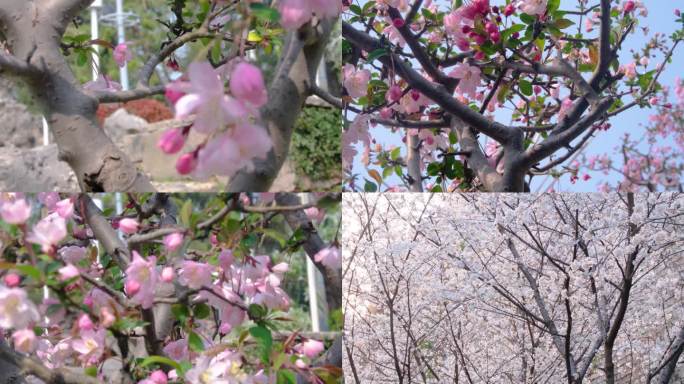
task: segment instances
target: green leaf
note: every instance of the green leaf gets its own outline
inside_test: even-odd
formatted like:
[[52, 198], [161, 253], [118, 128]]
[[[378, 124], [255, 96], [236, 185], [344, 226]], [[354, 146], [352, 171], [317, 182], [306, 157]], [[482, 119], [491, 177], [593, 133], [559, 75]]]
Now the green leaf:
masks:
[[201, 352], [205, 350], [204, 344], [198, 334], [194, 332], [190, 332], [188, 336], [188, 344], [191, 350], [195, 351], [196, 352]]
[[41, 281], [41, 274], [40, 270], [36, 267], [31, 265], [17, 265], [15, 268], [22, 274], [31, 278], [37, 281]]
[[355, 4], [351, 4], [349, 7], [349, 10], [353, 13], [360, 16], [363, 15], [363, 11], [361, 7]]
[[377, 59], [385, 55], [387, 55], [387, 50], [382, 48], [373, 51], [369, 53], [366, 59], [367, 62], [370, 63], [376, 59]]
[[185, 323], [186, 319], [188, 318], [190, 314], [188, 309], [185, 305], [179, 304], [174, 304], [171, 309], [174, 316], [177, 319], [182, 323]]
[[367, 192], [376, 192], [378, 189], [377, 185], [374, 183], [366, 179], [366, 181], [364, 187], [364, 191]]
[[261, 319], [266, 316], [267, 312], [267, 310], [262, 306], [258, 304], [251, 304], [248, 308], [248, 313], [250, 318], [257, 319]]
[[277, 373], [277, 384], [296, 384], [296, 376], [293, 372], [289, 370], [283, 369], [284, 370], [279, 370]]
[[526, 24], [533, 24], [536, 20], [537, 19], [533, 16], [524, 13], [520, 15], [521, 22], [522, 21]]
[[556, 27], [559, 29], [564, 29], [569, 27], [575, 24], [573, 21], [566, 19], [559, 19], [554, 22], [555, 27]]
[[116, 321], [113, 325], [113, 327], [119, 330], [124, 331], [129, 331], [137, 327], [142, 327], [149, 323], [140, 320], [127, 317], [122, 317]]
[[399, 158], [401, 150], [401, 147], [395, 147], [390, 153], [390, 159], [392, 160], [396, 160]]
[[521, 79], [519, 82], [519, 88], [521, 92], [522, 93], [527, 96], [531, 96], [533, 92], [532, 83], [526, 80]]
[[177, 362], [166, 357], [153, 355], [155, 356], [150, 356], [146, 358], [140, 363], [139, 367], [144, 367], [148, 366], [152, 364], [164, 364], [170, 366], [179, 371], [182, 371], [181, 365]]
[[195, 318], [199, 319], [203, 319], [207, 318], [210, 314], [210, 310], [209, 306], [203, 303], [199, 303], [193, 307], [193, 313]]
[[259, 232], [264, 234], [264, 236], [269, 237], [278, 242], [281, 247], [281, 248], [285, 246], [287, 241], [286, 237], [282, 234], [282, 232], [274, 229], [268, 228], [259, 228], [255, 230], [255, 232]]
[[257, 19], [263, 21], [278, 22], [280, 19], [280, 15], [277, 9], [268, 6], [262, 3], [251, 3], [250, 6], [252, 13]]
[[272, 335], [270, 330], [262, 326], [258, 325], [253, 327], [249, 330], [251, 336], [255, 338], [260, 347], [262, 353], [261, 356], [262, 362], [268, 363], [271, 349], [273, 342]]
[[183, 205], [180, 212], [180, 218], [181, 224], [189, 228], [193, 208], [192, 205], [192, 201], [190, 200], [186, 200]]

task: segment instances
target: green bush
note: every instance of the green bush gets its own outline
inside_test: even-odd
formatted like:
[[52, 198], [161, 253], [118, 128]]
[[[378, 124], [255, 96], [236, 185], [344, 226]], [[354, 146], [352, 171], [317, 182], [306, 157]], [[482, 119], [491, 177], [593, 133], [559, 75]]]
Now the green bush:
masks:
[[330, 108], [311, 106], [307, 106], [303, 110], [295, 126], [295, 130], [292, 139], [291, 155], [295, 163], [297, 173], [305, 176], [314, 181], [337, 178], [341, 177], [341, 111]]

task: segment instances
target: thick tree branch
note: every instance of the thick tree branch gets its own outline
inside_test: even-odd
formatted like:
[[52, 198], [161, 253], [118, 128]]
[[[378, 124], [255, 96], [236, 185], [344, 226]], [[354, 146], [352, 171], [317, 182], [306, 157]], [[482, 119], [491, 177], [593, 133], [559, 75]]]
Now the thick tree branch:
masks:
[[103, 382], [95, 378], [86, 375], [73, 369], [65, 368], [48, 368], [36, 359], [21, 355], [13, 351], [3, 342], [0, 345], [0, 359], [8, 362], [17, 367], [25, 375], [32, 375], [37, 377], [42, 380], [47, 384], [103, 384]]
[[321, 60], [333, 26], [334, 20], [324, 20], [314, 26], [305, 26], [299, 30], [288, 33], [274, 78], [268, 89], [268, 102], [261, 110], [261, 122], [269, 131], [273, 146], [266, 159], [254, 159], [254, 169], [250, 171], [243, 169], [229, 180], [227, 188], [229, 192], [264, 192], [268, 190], [283, 164], [289, 152], [290, 142], [295, 123], [300, 114], [310, 90], [313, 79]]
[[[302, 210], [284, 212], [284, 217], [293, 231], [300, 229], [304, 232], [303, 247], [309, 258], [316, 266], [323, 276], [325, 281], [325, 291], [327, 304], [330, 311], [337, 309], [341, 307], [342, 293], [342, 288], [341, 269], [332, 269], [314, 260], [314, 256], [325, 247], [325, 244], [318, 234], [314, 226]], [[298, 196], [294, 194], [285, 193], [281, 193], [276, 196], [276, 201], [280, 206], [297, 205], [301, 204]]]
[[126, 269], [130, 261], [130, 253], [128, 248], [118, 236], [117, 232], [113, 228], [104, 216], [102, 212], [94, 203], [90, 197], [86, 194], [81, 194], [77, 201], [77, 208], [95, 236], [104, 248], [106, 252], [112, 256], [122, 270]]

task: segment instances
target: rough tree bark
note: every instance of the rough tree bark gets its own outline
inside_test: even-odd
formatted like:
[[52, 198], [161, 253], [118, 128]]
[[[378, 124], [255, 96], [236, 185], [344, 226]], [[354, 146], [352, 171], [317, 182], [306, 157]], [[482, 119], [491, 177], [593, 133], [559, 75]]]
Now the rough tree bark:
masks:
[[228, 183], [228, 191], [233, 192], [249, 191], [254, 192], [263, 192], [268, 191], [288, 155], [291, 137], [295, 123], [303, 108], [306, 98], [311, 95], [311, 85], [315, 85], [315, 76], [324, 53], [325, 47], [334, 24], [333, 20], [325, 20], [313, 27], [305, 27], [299, 30], [288, 33], [282, 52], [282, 57], [277, 67], [275, 76], [268, 90], [269, 101], [261, 110], [261, 116], [263, 125], [268, 128], [273, 144], [273, 148], [265, 160], [256, 160], [254, 171], [240, 170]]
[[60, 40], [72, 18], [90, 4], [93, 0], [22, 1], [4, 0], [0, 2], [0, 28], [11, 54], [0, 51], [0, 70], [19, 78], [27, 84], [43, 110], [59, 149], [59, 158], [69, 164], [77, 176], [81, 189], [85, 191], [149, 191], [154, 189], [147, 177], [138, 171], [128, 157], [113, 144], [96, 121], [95, 114], [99, 102], [94, 97], [84, 92], [60, 51]]

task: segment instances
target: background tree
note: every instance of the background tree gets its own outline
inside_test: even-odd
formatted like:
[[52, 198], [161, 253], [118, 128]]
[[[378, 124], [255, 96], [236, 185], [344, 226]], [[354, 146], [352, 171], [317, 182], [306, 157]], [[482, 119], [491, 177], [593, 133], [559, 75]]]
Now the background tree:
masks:
[[678, 382], [683, 373], [684, 325], [682, 292], [684, 245], [681, 228], [684, 203], [681, 194], [625, 195], [610, 194], [482, 195], [375, 195], [360, 194], [344, 198], [344, 247], [345, 375], [350, 382], [365, 383], [399, 382], [534, 383], [630, 382], [657, 383]]
[[[449, 190], [526, 191], [534, 177], [568, 174], [575, 180], [581, 176], [575, 158], [594, 137], [609, 129], [611, 118], [633, 107], [665, 106], [668, 102], [659, 79], [683, 37], [681, 29], [668, 37], [656, 32], [634, 56], [634, 61], [619, 60], [623, 45], [639, 28], [639, 21], [647, 11], [642, 2], [605, 0], [589, 1], [531, 0], [490, 2], [486, 0], [444, 2], [438, 1], [381, 1], [348, 2], [343, 23], [347, 125], [343, 140], [343, 156], [348, 174], [347, 188], [358, 190], [396, 189], [445, 191]], [[405, 149], [386, 143], [386, 137], [372, 138], [368, 128], [377, 124], [396, 129], [405, 145]], [[361, 161], [367, 168], [367, 175], [351, 174], [351, 169], [357, 150], [356, 143], [361, 143], [364, 151]], [[670, 190], [672, 167], [657, 169], [662, 176], [654, 186]], [[669, 140], [674, 143], [679, 134], [668, 131]], [[679, 11], [675, 11], [676, 24], [684, 23]], [[633, 157], [630, 151], [625, 151], [626, 163]], [[658, 111], [665, 117], [671, 112], [666, 109]]]

